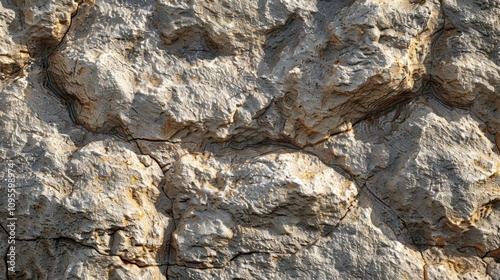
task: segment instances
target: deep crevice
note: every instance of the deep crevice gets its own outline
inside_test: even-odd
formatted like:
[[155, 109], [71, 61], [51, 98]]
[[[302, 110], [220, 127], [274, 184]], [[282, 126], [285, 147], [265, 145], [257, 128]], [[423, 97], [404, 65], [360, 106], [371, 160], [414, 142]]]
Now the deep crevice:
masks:
[[67, 29], [62, 37], [60, 41], [50, 52], [47, 56], [43, 57], [42, 65], [45, 76], [43, 83], [43, 86], [57, 99], [64, 104], [67, 109], [69, 116], [71, 120], [74, 124], [82, 126], [83, 125], [79, 122], [71, 101], [67, 96], [67, 95], [62, 93], [62, 92], [54, 81], [49, 70], [48, 69], [50, 65], [49, 60], [64, 42], [67, 36], [70, 31], [74, 21], [73, 20], [77, 15], [80, 9], [80, 4], [78, 4], [75, 12], [71, 15], [70, 22]]

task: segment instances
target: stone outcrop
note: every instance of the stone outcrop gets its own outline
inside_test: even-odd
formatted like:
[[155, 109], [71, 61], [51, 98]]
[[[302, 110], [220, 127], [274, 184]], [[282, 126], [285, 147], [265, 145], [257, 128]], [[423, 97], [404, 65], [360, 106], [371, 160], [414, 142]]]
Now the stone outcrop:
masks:
[[[339, 0], [200, 1], [162, 0], [1, 0], [0, 5], [0, 157], [3, 179], [16, 177], [11, 186], [4, 179], [0, 191], [1, 279], [429, 279], [500, 279], [500, 39], [500, 0]], [[10, 210], [8, 194], [15, 193], [15, 210]], [[11, 250], [16, 251], [15, 266], [8, 262]], [[12, 217], [16, 218], [14, 232], [8, 227]]]

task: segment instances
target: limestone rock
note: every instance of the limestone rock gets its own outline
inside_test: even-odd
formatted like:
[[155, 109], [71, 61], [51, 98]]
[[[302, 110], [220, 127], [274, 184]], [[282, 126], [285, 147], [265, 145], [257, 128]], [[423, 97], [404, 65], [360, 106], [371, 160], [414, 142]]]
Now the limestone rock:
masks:
[[[192, 1], [168, 0], [0, 0], [0, 169], [5, 180], [0, 188], [1, 279], [432, 279], [500, 279], [500, 181], [499, 0], [342, 0]], [[15, 193], [15, 209], [9, 209], [8, 194]], [[11, 250], [16, 252], [15, 268], [8, 261]], [[11, 217], [17, 218], [14, 233], [8, 226]]]
[[20, 24], [18, 18], [16, 18], [16, 11], [5, 6], [2, 0], [0, 3], [0, 75], [0, 81], [10, 77], [14, 77], [20, 74], [21, 70], [27, 62], [28, 58], [28, 52], [27, 47], [18, 41], [23, 40], [8, 30], [18, 29]]
[[[220, 267], [239, 255], [256, 252], [272, 252], [280, 254], [296, 253], [333, 227], [342, 219], [357, 195], [356, 187], [340, 173], [327, 167], [316, 158], [308, 155], [277, 150], [261, 156], [243, 156], [237, 159], [226, 157], [205, 159], [201, 156], [183, 156], [168, 173], [164, 191], [173, 201], [173, 207], [181, 212], [174, 216], [182, 226], [178, 227], [173, 235], [173, 245], [176, 250], [179, 263], [186, 263], [187, 266]], [[256, 153], [245, 152], [249, 155]]]
[[[166, 212], [158, 213], [167, 203], [159, 198], [161, 191], [158, 187], [163, 175], [157, 163], [148, 156], [135, 154], [133, 145], [108, 138], [100, 139], [73, 125], [63, 105], [56, 102], [39, 84], [33, 88], [28, 85], [40, 79], [33, 68], [30, 78], [22, 78], [5, 87], [2, 93], [1, 107], [8, 112], [1, 114], [3, 143], [8, 143], [2, 148], [3, 164], [14, 164], [16, 199], [15, 216], [17, 220], [15, 231], [17, 254], [16, 275], [22, 279], [31, 279], [45, 275], [50, 278], [71, 277], [75, 275], [106, 275], [110, 269], [121, 275], [160, 275], [161, 266], [167, 264], [168, 242], [173, 222]], [[9, 217], [6, 200], [0, 203], [2, 217]], [[54, 261], [44, 259], [45, 250], [54, 251]], [[58, 249], [60, 240], [71, 244], [70, 249]], [[64, 273], [55, 269], [60, 265], [67, 265], [68, 270]], [[7, 198], [8, 188], [1, 188], [2, 195]], [[39, 268], [35, 271], [28, 269], [35, 262]], [[101, 261], [109, 263], [97, 266], [89, 264]], [[45, 108], [33, 113], [32, 108]], [[141, 266], [151, 266], [142, 271]], [[58, 111], [66, 116], [57, 116]], [[87, 268], [77, 270], [82, 265]]]
[[499, 86], [497, 81], [500, 74], [500, 54], [498, 50], [500, 48], [499, 31], [500, 1], [442, 1], [441, 7], [443, 23], [436, 39], [431, 70], [432, 77], [438, 84], [440, 97], [450, 104], [461, 106], [468, 106], [487, 122], [491, 132], [498, 135], [500, 131], [499, 117], [497, 108], [499, 107], [498, 100]]
[[[340, 162], [344, 168], [359, 178], [359, 182], [384, 202], [392, 206], [409, 227], [415, 230], [414, 236], [415, 242], [433, 245], [443, 245], [457, 241], [457, 235], [465, 232], [476, 231], [470, 234], [470, 238], [479, 239], [480, 234], [486, 234], [479, 244], [485, 245], [492, 241], [491, 247], [482, 251], [498, 248], [499, 243], [496, 226], [492, 231], [483, 226], [479, 228], [491, 233], [477, 232], [476, 223], [482, 223], [482, 219], [497, 215], [494, 210], [497, 206], [500, 168], [500, 158], [493, 139], [485, 130], [485, 125], [464, 110], [450, 109], [432, 100], [419, 100], [372, 121], [365, 121], [356, 125], [352, 131], [332, 138], [318, 147], [318, 153], [330, 156], [329, 161]], [[461, 246], [478, 246], [462, 237], [458, 239]], [[391, 150], [387, 147], [398, 147]]]
[[59, 44], [68, 30], [71, 23], [71, 17], [77, 10], [78, 4], [81, 0], [46, 1], [38, 0], [26, 0], [18, 3], [22, 16], [24, 27], [28, 37], [27, 43], [33, 52], [41, 52], [46, 55], [51, 53], [55, 47]]
[[[230, 264], [221, 269], [203, 270], [174, 266], [169, 271], [169, 277], [175, 279], [231, 279], [235, 278], [250, 279], [258, 279], [262, 278], [273, 279], [367, 279], [402, 279], [411, 276], [422, 280], [424, 273], [424, 261], [415, 246], [410, 245], [406, 246], [397, 241], [397, 237], [376, 215], [373, 211], [373, 205], [363, 192], [359, 197], [359, 201], [353, 205], [346, 217], [341, 223], [330, 229], [308, 246], [293, 254], [284, 254], [276, 252], [253, 252], [249, 254], [243, 254], [234, 259]], [[256, 265], [260, 270], [255, 270]]]
[[[186, 3], [170, 3], [146, 1], [140, 5], [118, 5], [111, 2], [101, 5], [83, 5], [75, 20], [77, 27], [70, 31], [60, 50], [50, 57], [50, 71], [59, 87], [73, 98], [79, 120], [93, 131], [120, 131], [134, 138], [146, 138], [160, 140], [181, 139], [202, 133], [213, 138], [223, 140], [233, 137], [238, 140], [248, 134], [261, 140], [253, 130], [272, 138], [284, 138], [301, 145], [317, 141], [358, 120], [368, 113], [413, 93], [421, 87], [426, 70], [424, 62], [429, 51], [432, 35], [438, 25], [438, 9], [432, 1], [417, 5], [404, 1], [392, 1], [384, 4], [377, 1], [361, 1], [348, 5], [342, 2], [338, 5], [272, 1], [259, 5], [232, 1], [216, 4], [204, 4], [203, 0]], [[338, 14], [330, 19], [325, 13]], [[96, 16], [101, 20], [91, 25]], [[375, 87], [380, 93], [373, 93]], [[227, 73], [237, 73], [234, 77]]]
[[61, 239], [45, 239], [30, 241], [19, 241], [18, 250], [19, 255], [23, 256], [17, 263], [23, 269], [16, 273], [16, 279], [79, 279], [161, 279], [163, 273], [154, 266], [142, 268], [132, 264], [124, 262], [117, 256], [105, 256], [90, 248], [81, 245], [69, 239], [59, 238]]

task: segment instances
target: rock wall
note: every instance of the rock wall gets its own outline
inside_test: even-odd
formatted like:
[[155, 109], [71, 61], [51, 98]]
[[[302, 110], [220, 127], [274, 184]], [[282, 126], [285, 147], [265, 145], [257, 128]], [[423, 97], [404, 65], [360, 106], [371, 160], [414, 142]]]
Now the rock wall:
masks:
[[485, 279], [500, 280], [500, 0], [217, 0], [0, 0], [0, 161], [3, 181], [0, 190], [1, 279]]

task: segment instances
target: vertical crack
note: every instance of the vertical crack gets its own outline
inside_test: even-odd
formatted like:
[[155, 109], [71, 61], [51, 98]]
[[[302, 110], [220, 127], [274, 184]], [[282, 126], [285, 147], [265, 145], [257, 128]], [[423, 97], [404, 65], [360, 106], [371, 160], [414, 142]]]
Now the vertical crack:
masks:
[[359, 194], [359, 192], [353, 199], [349, 206], [348, 206], [346, 211], [343, 215], [333, 227], [326, 232], [321, 234], [319, 237], [312, 242], [301, 248], [292, 254], [296, 255], [308, 249], [316, 244], [321, 238], [325, 238], [331, 236], [332, 233], [339, 227], [342, 222], [348, 215], [351, 212], [354, 205], [357, 201]]
[[[173, 247], [172, 243], [173, 239], [173, 234], [177, 226], [177, 221], [173, 218], [174, 216], [172, 212], [171, 222], [173, 223], [173, 228], [170, 233], [169, 240], [168, 244], [165, 244], [166, 248], [165, 259], [166, 257], [165, 267], [166, 265], [165, 275], [166, 279], [169, 279], [168, 273], [171, 266], [176, 264], [175, 262], [171, 262]], [[168, 200], [173, 201], [168, 195], [164, 189], [164, 184], [166, 184], [165, 177], [165, 165], [162, 165], [158, 159], [148, 153], [143, 151], [143, 150], [137, 141], [139, 139], [131, 139], [126, 142], [132, 143], [135, 145], [139, 153], [143, 155], [148, 156], [157, 163], [157, 164], [161, 169], [164, 176], [162, 180], [159, 185], [159, 189]]]
[[434, 37], [431, 42], [430, 53], [430, 64], [428, 67], [428, 82], [432, 85], [432, 89], [431, 93], [439, 102], [445, 103], [441, 99], [436, 92], [436, 88], [438, 87], [438, 83], [435, 79], [433, 73], [435, 66], [435, 58], [436, 46], [444, 32], [447, 24], [445, 11], [445, 7], [444, 0], [439, 0], [439, 9], [440, 9], [443, 22], [442, 21], [441, 27], [432, 34]]
[[413, 245], [417, 248], [424, 264], [423, 269], [423, 280], [427, 280], [427, 267], [428, 265], [423, 253], [421, 246], [416, 243], [410, 230], [404, 219], [400, 217], [396, 211], [388, 204], [379, 197], [365, 184], [365, 188], [364, 189], [373, 197], [378, 201], [393, 211], [395, 216], [399, 219], [406, 230], [408, 232], [408, 236]]
[[76, 116], [77, 116], [74, 109], [72, 104], [68, 98], [62, 92], [54, 81], [48, 69], [50, 65], [49, 59], [53, 56], [56, 51], [64, 42], [67, 36], [70, 31], [73, 24], [73, 20], [77, 15], [80, 8], [80, 4], [76, 7], [76, 11], [71, 15], [70, 21], [68, 27], [59, 43], [55, 46], [49, 54], [43, 58], [42, 65], [45, 77], [44, 76], [43, 86], [55, 97], [62, 103], [66, 106], [69, 116], [71, 120], [74, 124], [81, 125]]
[[[360, 192], [365, 190], [369, 195], [374, 198], [382, 204], [393, 211], [395, 215], [402, 223], [402, 224], [408, 233], [408, 236], [411, 242], [418, 250], [424, 264], [423, 267], [423, 279], [426, 280], [428, 279], [427, 270], [428, 265], [423, 253], [421, 246], [417, 245], [405, 221], [399, 216], [395, 210], [389, 205], [374, 193], [367, 185], [366, 180], [360, 188], [355, 175], [351, 173], [348, 169], [340, 165], [334, 164], [329, 164], [323, 161], [320, 157], [316, 155], [323, 163], [328, 166], [332, 167], [336, 166], [345, 172], [349, 176], [351, 181], [356, 184], [359, 191]], [[348, 210], [345, 215], [341, 220], [347, 215], [353, 205], [351, 204]], [[338, 226], [338, 225], [332, 229], [328, 234], [331, 234]], [[356, 197], [356, 201], [359, 194]], [[340, 225], [340, 220], [339, 223]]]

